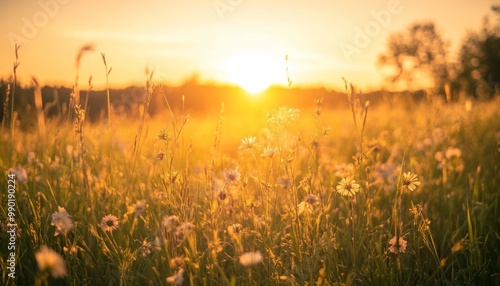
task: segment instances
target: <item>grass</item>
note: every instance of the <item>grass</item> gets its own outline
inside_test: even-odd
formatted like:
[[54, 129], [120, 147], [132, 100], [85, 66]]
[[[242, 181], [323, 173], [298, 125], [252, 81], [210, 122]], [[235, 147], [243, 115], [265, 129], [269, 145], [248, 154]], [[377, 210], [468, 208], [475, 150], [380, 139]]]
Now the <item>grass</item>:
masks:
[[[0, 168], [2, 185], [6, 185], [9, 171], [16, 173], [16, 282], [7, 276], [7, 268], [2, 268], [1, 285], [164, 285], [169, 284], [204, 285], [491, 285], [500, 283], [500, 173], [500, 129], [499, 100], [478, 104], [466, 113], [462, 103], [448, 105], [408, 104], [403, 109], [388, 105], [368, 106], [346, 85], [351, 104], [349, 109], [323, 110], [319, 98], [313, 111], [286, 107], [242, 116], [222, 112], [218, 118], [166, 112], [163, 117], [151, 118], [145, 116], [138, 122], [109, 116], [106, 124], [91, 125], [85, 121], [85, 110], [75, 105], [75, 121], [69, 124], [46, 121], [48, 133], [42, 137], [37, 132], [5, 131], [1, 137]], [[60, 277], [53, 271], [61, 267], [52, 261], [45, 266], [39, 264], [42, 246], [48, 246], [64, 259], [65, 275]], [[360, 188], [353, 196], [343, 196], [336, 190], [343, 178], [351, 178]], [[113, 231], [104, 231], [100, 221], [108, 214], [116, 216], [120, 225]], [[3, 245], [9, 240], [6, 221], [2, 220], [2, 263], [7, 264], [8, 251]], [[408, 191], [408, 173], [415, 174], [420, 182], [414, 191]], [[6, 191], [2, 191], [4, 201], [0, 206], [0, 217], [8, 217]], [[54, 217], [67, 218], [58, 207], [66, 209], [70, 219], [57, 222]], [[61, 234], [54, 236], [57, 226], [62, 227]], [[148, 95], [152, 85], [149, 77]]]

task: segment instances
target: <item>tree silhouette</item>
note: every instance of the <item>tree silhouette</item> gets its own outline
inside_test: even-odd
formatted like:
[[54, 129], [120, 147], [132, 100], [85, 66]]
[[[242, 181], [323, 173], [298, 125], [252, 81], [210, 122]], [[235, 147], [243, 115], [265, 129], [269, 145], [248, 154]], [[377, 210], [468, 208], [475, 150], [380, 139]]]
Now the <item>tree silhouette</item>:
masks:
[[392, 72], [387, 78], [390, 82], [402, 84], [406, 83], [406, 89], [412, 89], [412, 83], [418, 80], [418, 89], [429, 88], [433, 88], [435, 92], [443, 92], [445, 83], [448, 79], [448, 73], [447, 52], [448, 44], [443, 41], [433, 22], [424, 22], [411, 25], [407, 30], [390, 35], [387, 44], [387, 51], [383, 54], [379, 56], [378, 63], [379, 67], [389, 67]]
[[[458, 78], [461, 88], [469, 95], [480, 98], [485, 98], [491, 96], [495, 91], [495, 86], [500, 85], [500, 21], [495, 24], [490, 23], [489, 18], [485, 18], [482, 29], [478, 32], [469, 32], [462, 44], [460, 51], [460, 69]], [[500, 14], [500, 6], [493, 6], [492, 10]]]

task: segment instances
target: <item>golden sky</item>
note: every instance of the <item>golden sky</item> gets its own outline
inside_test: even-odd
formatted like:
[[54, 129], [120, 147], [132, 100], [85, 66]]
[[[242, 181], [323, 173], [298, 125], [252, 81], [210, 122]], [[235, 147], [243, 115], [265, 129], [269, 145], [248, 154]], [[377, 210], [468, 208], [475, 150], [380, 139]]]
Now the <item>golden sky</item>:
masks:
[[84, 54], [81, 61], [79, 85], [85, 87], [91, 75], [96, 88], [102, 87], [105, 80], [105, 71], [100, 53], [105, 52], [108, 64], [112, 69], [109, 80], [113, 88], [130, 84], [144, 84], [146, 66], [155, 71], [156, 80], [176, 85], [195, 72], [204, 81], [229, 82], [252, 87], [274, 83], [286, 85], [287, 81], [285, 55], [289, 55], [288, 64], [289, 74], [294, 85], [322, 85], [333, 88], [343, 87], [342, 76], [364, 89], [377, 88], [382, 82], [382, 77], [376, 66], [377, 55], [384, 51], [387, 37], [391, 33], [402, 30], [417, 21], [433, 20], [444, 38], [452, 43], [452, 56], [456, 54], [458, 45], [468, 30], [478, 30], [485, 15], [491, 15], [489, 7], [499, 1], [446, 0], [440, 1], [388, 0], [354, 1], [320, 0], [307, 1], [301, 0], [148, 0], [139, 1], [120, 0], [37, 0], [0, 0], [0, 77], [7, 78], [11, 73], [14, 56], [13, 43], [21, 43], [19, 77], [27, 83], [33, 75], [43, 84], [73, 84], [76, 75], [75, 59], [80, 47], [92, 42], [96, 51]]

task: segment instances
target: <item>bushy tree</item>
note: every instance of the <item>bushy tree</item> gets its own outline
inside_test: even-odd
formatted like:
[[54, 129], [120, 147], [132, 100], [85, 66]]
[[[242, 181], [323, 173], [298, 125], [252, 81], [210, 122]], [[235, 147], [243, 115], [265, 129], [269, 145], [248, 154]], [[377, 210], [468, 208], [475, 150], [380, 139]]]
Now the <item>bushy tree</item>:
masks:
[[448, 44], [442, 39], [433, 22], [414, 23], [404, 31], [390, 35], [387, 44], [387, 51], [379, 56], [378, 63], [379, 67], [388, 67], [391, 71], [387, 79], [391, 82], [405, 83], [407, 89], [412, 89], [412, 82], [417, 81], [417, 89], [429, 88], [433, 88], [435, 92], [443, 92], [445, 83], [448, 79], [448, 69], [447, 54]]
[[[490, 97], [495, 91], [495, 86], [500, 85], [500, 21], [495, 24], [490, 23], [489, 18], [485, 18], [482, 29], [477, 32], [469, 32], [462, 44], [459, 54], [460, 56], [460, 66], [458, 80], [462, 89], [467, 95], [482, 98]], [[500, 12], [500, 7], [493, 6], [491, 10]]]

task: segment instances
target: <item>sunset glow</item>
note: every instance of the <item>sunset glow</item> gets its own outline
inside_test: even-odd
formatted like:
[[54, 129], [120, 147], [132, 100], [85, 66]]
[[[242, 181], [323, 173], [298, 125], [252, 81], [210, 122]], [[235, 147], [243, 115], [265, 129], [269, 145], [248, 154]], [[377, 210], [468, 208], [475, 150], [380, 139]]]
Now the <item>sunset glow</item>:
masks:
[[0, 0], [0, 164], [2, 193], [0, 231], [2, 274], [0, 285], [310, 285], [500, 285], [500, 219], [500, 159], [500, 0], [382, 0], [360, 1], [320, 0], [140, 0]]
[[237, 55], [227, 60], [222, 66], [227, 74], [227, 78], [230, 83], [237, 84], [248, 92], [254, 95], [267, 89], [271, 84], [275, 84], [282, 81], [284, 78], [280, 80], [280, 76], [284, 73], [284, 60], [280, 61], [277, 59], [268, 55], [255, 53]]
[[452, 47], [450, 57], [457, 55], [457, 46], [467, 30], [479, 28], [495, 1], [445, 1], [437, 3], [400, 0], [371, 1], [361, 8], [357, 3], [320, 0], [311, 5], [298, 1], [228, 1], [222, 0], [201, 2], [155, 1], [134, 2], [49, 0], [29, 1], [23, 0], [2, 2], [0, 12], [0, 63], [0, 77], [6, 78], [11, 75], [15, 43], [20, 44], [21, 65], [17, 71], [18, 78], [27, 84], [35, 73], [42, 84], [61, 84], [72, 86], [75, 74], [74, 63], [78, 51], [83, 45], [94, 44], [95, 52], [84, 57], [80, 69], [81, 79], [86, 81], [92, 75], [94, 87], [103, 88], [105, 81], [100, 53], [104, 51], [113, 70], [109, 78], [110, 86], [119, 87], [143, 83], [145, 65], [157, 71], [157, 80], [171, 84], [178, 84], [194, 73], [199, 74], [202, 81], [237, 84], [250, 92], [258, 92], [275, 83], [286, 85], [284, 56], [289, 54], [291, 71], [295, 85], [318, 85], [342, 89], [342, 77], [348, 78], [364, 89], [378, 88], [385, 83], [375, 64], [377, 57], [384, 49], [388, 35], [417, 21], [433, 20]]

